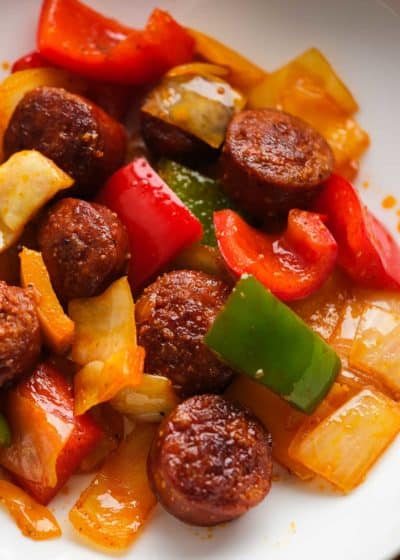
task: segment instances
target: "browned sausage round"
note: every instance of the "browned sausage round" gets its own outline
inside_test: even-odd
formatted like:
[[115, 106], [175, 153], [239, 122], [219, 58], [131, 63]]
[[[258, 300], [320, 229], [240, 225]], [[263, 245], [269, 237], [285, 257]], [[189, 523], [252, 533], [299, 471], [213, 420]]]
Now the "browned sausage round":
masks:
[[65, 198], [56, 203], [48, 212], [39, 228], [38, 237], [39, 246], [49, 273], [53, 287], [60, 299], [64, 302], [74, 298], [94, 296], [104, 290], [112, 281], [125, 272], [129, 256], [128, 239], [125, 227], [114, 213], [105, 206], [72, 198]]
[[40, 354], [41, 344], [40, 328], [34, 300], [30, 291], [22, 288], [8, 285], [0, 280], [0, 387], [8, 381], [16, 379], [33, 369]]
[[160, 277], [146, 289], [136, 305], [136, 316], [138, 332], [138, 342], [146, 349], [145, 367], [147, 372], [169, 377], [177, 393], [182, 397], [203, 393], [218, 393], [224, 389], [233, 375], [232, 370], [217, 359], [203, 343], [203, 338], [213, 322], [217, 313], [229, 294], [229, 288], [225, 283], [214, 277], [198, 271], [179, 270], [167, 273]]
[[156, 155], [184, 162], [200, 163], [206, 160], [210, 160], [217, 157], [218, 151], [210, 147], [204, 142], [193, 135], [177, 127], [147, 113], [142, 111], [140, 116], [141, 122], [141, 131], [144, 139], [150, 151]]
[[185, 522], [192, 524], [208, 526], [231, 520], [243, 514], [250, 508], [258, 504], [268, 493], [270, 488], [272, 467], [270, 437], [258, 420], [245, 409], [234, 404], [217, 395], [203, 395], [193, 397], [180, 404], [161, 425], [154, 439], [148, 461], [149, 479], [154, 491], [163, 507], [170, 513]]
[[107, 178], [123, 164], [126, 150], [126, 132], [122, 125], [113, 119], [92, 102], [80, 96], [68, 92], [61, 88], [41, 87], [28, 92], [18, 104], [6, 130], [4, 140], [4, 149], [6, 157], [23, 149], [36, 149], [52, 160], [62, 169], [75, 179], [77, 190], [88, 196], [102, 185]]
[[292, 208], [306, 208], [317, 193], [321, 184], [329, 177], [332, 172], [334, 161], [332, 150], [322, 136], [310, 126], [300, 119], [280, 111], [271, 109], [245, 110], [235, 115], [229, 125], [221, 159], [221, 180], [224, 189], [242, 208], [257, 218], [264, 218], [278, 214], [285, 214]]

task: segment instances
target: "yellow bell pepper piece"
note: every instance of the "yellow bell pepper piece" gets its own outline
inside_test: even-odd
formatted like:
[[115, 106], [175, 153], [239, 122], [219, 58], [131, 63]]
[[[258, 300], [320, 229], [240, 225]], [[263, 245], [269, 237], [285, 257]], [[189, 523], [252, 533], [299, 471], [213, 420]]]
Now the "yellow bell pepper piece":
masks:
[[51, 350], [57, 354], [64, 354], [71, 347], [74, 336], [74, 323], [65, 313], [52, 287], [49, 275], [40, 252], [31, 250], [24, 247], [20, 253], [21, 279], [21, 283], [23, 287], [34, 287], [37, 298], [37, 310], [40, 323], [46, 344]]

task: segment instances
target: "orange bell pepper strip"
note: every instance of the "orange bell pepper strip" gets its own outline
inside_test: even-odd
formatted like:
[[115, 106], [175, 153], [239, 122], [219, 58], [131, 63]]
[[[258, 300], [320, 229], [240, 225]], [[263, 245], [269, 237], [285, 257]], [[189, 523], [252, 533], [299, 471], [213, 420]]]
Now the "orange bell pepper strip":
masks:
[[10, 472], [20, 485], [42, 504], [47, 504], [57, 493], [76, 469], [84, 457], [100, 440], [102, 433], [90, 416], [86, 415], [78, 417], [74, 416], [74, 402], [71, 385], [63, 375], [48, 363], [39, 365], [30, 378], [23, 380], [6, 395], [5, 413], [12, 432], [12, 444], [8, 447], [0, 449], [0, 464]]
[[125, 84], [143, 84], [158, 79], [171, 67], [190, 61], [192, 57], [194, 42], [188, 33], [167, 13], [157, 9], [152, 12], [144, 30], [140, 31], [132, 29], [95, 11], [77, 0], [44, 0], [37, 33], [37, 46], [41, 55], [54, 64], [93, 79]]
[[73, 300], [69, 303], [69, 315], [75, 321], [76, 334], [71, 354], [73, 361], [82, 367], [75, 376], [74, 380], [75, 400], [75, 414], [82, 414], [94, 406], [112, 399], [121, 389], [138, 385], [142, 381], [145, 350], [136, 343], [136, 328], [134, 312], [134, 304], [127, 278], [123, 277], [115, 282], [102, 294], [96, 297]]
[[21, 277], [21, 283], [24, 288], [30, 286], [34, 288], [37, 296], [37, 310], [41, 327], [45, 342], [50, 349], [57, 354], [64, 354], [71, 347], [74, 336], [74, 323], [65, 313], [52, 287], [49, 275], [40, 252], [31, 250], [24, 247], [20, 253]]
[[158, 424], [138, 424], [134, 430], [120, 446], [109, 458], [89, 487], [84, 491], [70, 512], [69, 517], [72, 524], [78, 532], [98, 545], [116, 551], [126, 549], [135, 540], [147, 521], [156, 503], [156, 499], [150, 488], [147, 475], [147, 457]]
[[4, 505], [17, 524], [23, 535], [37, 541], [61, 537], [61, 530], [57, 521], [52, 513], [44, 506], [38, 503], [17, 486], [6, 480], [0, 480], [0, 500]]
[[243, 92], [247, 92], [261, 82], [267, 75], [265, 71], [243, 56], [224, 44], [200, 31], [193, 29], [187, 29], [195, 42], [195, 54], [202, 59], [216, 65], [229, 68], [229, 75], [226, 80]]

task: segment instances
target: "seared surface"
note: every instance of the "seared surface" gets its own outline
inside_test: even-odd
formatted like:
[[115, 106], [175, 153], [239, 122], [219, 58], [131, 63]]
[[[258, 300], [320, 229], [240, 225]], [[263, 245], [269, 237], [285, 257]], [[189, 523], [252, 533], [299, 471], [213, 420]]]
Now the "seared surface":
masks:
[[262, 219], [272, 215], [287, 213], [292, 208], [306, 208], [315, 194], [319, 191], [319, 187], [332, 173], [334, 159], [330, 147], [321, 135], [302, 120], [277, 110], [269, 109], [243, 111], [235, 115], [229, 125], [221, 160], [221, 178], [224, 189], [241, 207], [256, 217]]
[[219, 310], [229, 294], [229, 287], [219, 279], [198, 271], [179, 270], [167, 273], [160, 277], [146, 289], [136, 305], [136, 315], [138, 334], [138, 341], [146, 350], [145, 370], [149, 373], [167, 376], [172, 380], [174, 388], [181, 397], [187, 397], [195, 394], [221, 392], [225, 387], [233, 374], [232, 370], [220, 362], [203, 343], [203, 337], [211, 326]]
[[40, 328], [34, 300], [30, 291], [19, 287], [9, 286], [4, 282], [0, 280], [0, 387], [6, 382], [17, 378], [33, 369], [39, 356], [41, 344]]
[[270, 488], [272, 467], [270, 437], [258, 420], [249, 411], [215, 395], [204, 395], [193, 397], [179, 405], [161, 425], [155, 438], [149, 457], [149, 475], [152, 486], [160, 502], [171, 514], [188, 523], [199, 525], [212, 525], [231, 520], [241, 515], [261, 501], [267, 494]]
[[39, 246], [49, 273], [53, 287], [60, 299], [64, 302], [74, 298], [93, 296], [100, 293], [114, 280], [125, 272], [129, 256], [128, 237], [125, 227], [114, 212], [102, 205], [71, 198], [64, 198], [51, 207], [44, 219], [39, 230], [38, 237]]
[[11, 118], [4, 137], [4, 150], [7, 158], [14, 152], [26, 149], [36, 149], [52, 160], [62, 169], [75, 179], [77, 188], [82, 194], [89, 195], [96, 191], [112, 173], [123, 164], [126, 150], [126, 134], [122, 125], [113, 119], [91, 101], [60, 88], [48, 87], [41, 87], [28, 92], [18, 104]]

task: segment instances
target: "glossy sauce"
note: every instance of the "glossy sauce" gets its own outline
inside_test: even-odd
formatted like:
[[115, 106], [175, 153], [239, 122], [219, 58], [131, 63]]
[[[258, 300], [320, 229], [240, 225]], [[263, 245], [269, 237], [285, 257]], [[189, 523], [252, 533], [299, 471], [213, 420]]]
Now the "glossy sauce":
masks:
[[13, 484], [5, 480], [0, 480], [0, 500], [4, 505], [17, 524], [23, 535], [35, 540], [45, 540], [61, 536], [61, 530], [53, 514], [45, 507], [34, 501], [29, 495]]

